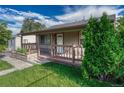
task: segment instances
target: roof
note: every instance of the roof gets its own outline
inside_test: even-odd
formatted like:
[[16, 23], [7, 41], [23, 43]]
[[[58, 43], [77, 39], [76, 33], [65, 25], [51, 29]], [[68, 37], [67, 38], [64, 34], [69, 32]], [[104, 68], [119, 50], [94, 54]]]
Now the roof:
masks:
[[[49, 29], [61, 28], [66, 27], [79, 25], [86, 25], [88, 21], [89, 20], [83, 20], [79, 21], [70, 23], [68, 23], [57, 25], [51, 26]], [[115, 20], [115, 15], [110, 15], [109, 18], [112, 22], [113, 21]], [[98, 17], [98, 19], [99, 19], [99, 18]]]
[[[76, 29], [80, 29], [84, 27], [85, 25], [86, 27], [86, 25], [88, 21], [89, 20], [81, 20], [81, 21], [69, 23], [63, 24], [52, 26], [51, 27], [40, 31], [29, 32], [23, 33], [19, 33], [23, 35], [28, 35], [37, 34], [42, 32], [43, 33], [49, 33], [58, 32], [59, 31], [60, 32], [66, 30]], [[110, 15], [109, 18], [113, 23], [115, 20], [115, 15]], [[98, 17], [98, 19], [99, 19], [99, 18]]]
[[74, 26], [79, 25], [84, 25], [88, 22], [86, 20], [82, 20], [82, 21], [75, 22], [62, 24], [58, 25], [51, 26], [49, 29], [61, 28], [66, 27]]

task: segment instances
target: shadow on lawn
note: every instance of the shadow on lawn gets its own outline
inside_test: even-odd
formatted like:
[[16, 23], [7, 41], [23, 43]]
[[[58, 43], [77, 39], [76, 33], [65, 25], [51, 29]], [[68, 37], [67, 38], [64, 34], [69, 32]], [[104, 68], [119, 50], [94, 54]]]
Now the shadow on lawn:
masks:
[[39, 81], [42, 80], [47, 77], [53, 74], [54, 73], [49, 73], [49, 74], [33, 82], [25, 86], [25, 87], [29, 87]]
[[43, 69], [45, 69], [49, 72], [51, 72], [45, 76], [40, 78], [40, 79], [34, 81], [27, 85], [27, 87], [32, 85], [42, 80], [45, 80], [43, 79], [50, 77], [48, 76], [52, 77], [51, 76], [56, 74], [61, 81], [62, 79], [65, 80], [70, 80], [76, 84], [80, 86], [87, 87], [105, 87], [112, 86], [108, 83], [106, 83], [101, 81], [90, 79], [92, 80], [87, 80], [83, 79], [81, 74], [81, 70], [80, 68], [72, 67], [62, 64], [59, 64], [51, 62], [51, 63], [42, 64], [41, 67]]
[[52, 63], [43, 64], [42, 67], [44, 67], [49, 70], [50, 70], [54, 73], [55, 73], [61, 77], [64, 77], [70, 80], [71, 80], [81, 86], [88, 87], [106, 87], [111, 86], [111, 84], [106, 82], [95, 80], [94, 79], [88, 80], [84, 80], [82, 77], [82, 75], [81, 68], [73, 67], [62, 64], [53, 63], [51, 62]]
[[75, 78], [82, 79], [80, 78], [81, 76], [81, 69], [80, 68], [68, 66], [63, 64], [54, 63], [50, 62], [52, 63], [43, 64], [42, 67], [44, 67], [49, 70], [61, 76], [64, 76], [72, 79]]
[[81, 82], [80, 84], [81, 78], [80, 79], [81, 75], [81, 71], [80, 73], [81, 70], [79, 68], [71, 67], [65, 65], [54, 63], [51, 62], [51, 63], [42, 64], [41, 66], [42, 70], [43, 68], [47, 70], [48, 71], [49, 71], [51, 72], [47, 75], [37, 80], [34, 80], [36, 81], [29, 83], [31, 84], [25, 85], [28, 87], [42, 80], [44, 80], [44, 79], [49, 77], [50, 76], [57, 74], [59, 76], [60, 80], [63, 78], [66, 80], [67, 79], [71, 80], [71, 81], [75, 82], [79, 85], [81, 86]]

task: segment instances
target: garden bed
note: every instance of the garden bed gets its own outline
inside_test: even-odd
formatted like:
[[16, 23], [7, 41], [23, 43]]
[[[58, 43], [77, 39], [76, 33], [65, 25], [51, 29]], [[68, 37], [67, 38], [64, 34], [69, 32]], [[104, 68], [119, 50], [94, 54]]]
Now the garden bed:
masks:
[[29, 55], [28, 51], [26, 54], [17, 52], [16, 51], [12, 51], [14, 52], [11, 52], [11, 57], [14, 58], [24, 61], [33, 61], [37, 60], [37, 53], [31, 52]]
[[10, 53], [12, 54], [10, 55], [13, 59], [14, 58], [24, 61], [27, 61], [27, 55], [25, 54], [14, 51]]

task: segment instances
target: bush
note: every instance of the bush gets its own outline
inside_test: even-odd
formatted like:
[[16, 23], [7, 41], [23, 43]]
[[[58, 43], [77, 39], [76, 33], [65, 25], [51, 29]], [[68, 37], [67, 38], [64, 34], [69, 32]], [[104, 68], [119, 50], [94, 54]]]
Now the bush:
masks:
[[25, 48], [19, 48], [15, 51], [19, 53], [26, 54], [27, 53], [27, 49]]
[[[121, 40], [120, 44], [123, 49], [124, 49], [124, 17], [120, 17], [117, 21], [118, 21], [117, 24], [117, 29], [120, 35], [121, 39]], [[121, 83], [124, 82], [124, 59], [123, 59], [118, 69], [116, 70], [115, 74], [114, 78], [115, 77], [117, 83]]]
[[6, 45], [0, 45], [0, 53], [5, 51], [6, 47]]
[[114, 77], [115, 78], [114, 81], [118, 84], [120, 84], [124, 82], [124, 66], [122, 66], [122, 67], [117, 69]]
[[114, 26], [115, 25], [111, 23], [107, 15], [104, 13], [102, 17], [98, 20], [99, 19], [93, 18], [91, 17], [89, 20], [85, 30], [83, 34], [84, 34], [84, 45], [85, 51], [84, 58], [82, 64], [83, 77], [86, 78], [96, 78], [102, 80], [112, 80], [114, 75], [116, 71], [119, 67], [122, 61], [123, 57], [124, 50], [120, 46], [120, 40], [121, 42], [119, 35]]

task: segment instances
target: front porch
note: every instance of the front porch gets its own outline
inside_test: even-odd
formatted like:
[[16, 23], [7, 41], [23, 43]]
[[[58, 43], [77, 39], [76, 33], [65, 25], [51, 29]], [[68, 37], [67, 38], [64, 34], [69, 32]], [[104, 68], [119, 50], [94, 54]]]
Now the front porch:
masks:
[[81, 44], [80, 31], [76, 31], [78, 32], [70, 32], [56, 33], [52, 33], [42, 34], [36, 35], [36, 43], [24, 43], [23, 42], [22, 47], [28, 49], [30, 54], [34, 53], [38, 53], [37, 54], [38, 59], [42, 60], [43, 59], [48, 59], [54, 61], [58, 61], [62, 63], [66, 63], [64, 62], [71, 64], [78, 64], [78, 66], [81, 62], [84, 52], [84, 50]]
[[[36, 48], [36, 44], [34, 42], [33, 44], [29, 43], [27, 44], [23, 44], [23, 48], [26, 48], [30, 51], [27, 53], [31, 54], [35, 54], [35, 53], [37, 54], [37, 58], [40, 60], [44, 60], [44, 59], [58, 62], [65, 63], [63, 64], [75, 65], [79, 66], [81, 62], [83, 55], [83, 48], [80, 46], [63, 45], [56, 45], [52, 46], [47, 50], [49, 50], [47, 54], [45, 51], [44, 53], [42, 49], [44, 48], [40, 47], [39, 49]], [[62, 53], [58, 53], [57, 51], [61, 51], [62, 51]], [[59, 49], [57, 50], [57, 47], [59, 47]], [[61, 49], [62, 47], [63, 49], [63, 51]]]

